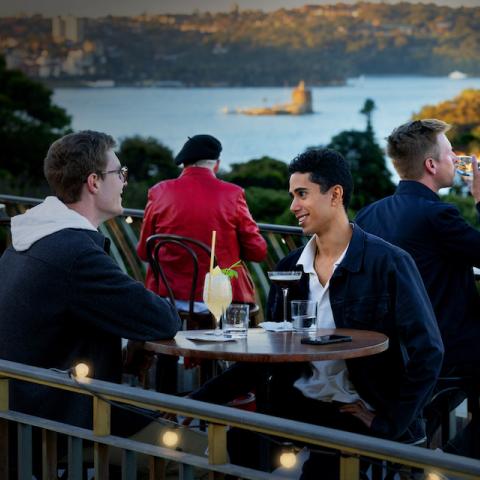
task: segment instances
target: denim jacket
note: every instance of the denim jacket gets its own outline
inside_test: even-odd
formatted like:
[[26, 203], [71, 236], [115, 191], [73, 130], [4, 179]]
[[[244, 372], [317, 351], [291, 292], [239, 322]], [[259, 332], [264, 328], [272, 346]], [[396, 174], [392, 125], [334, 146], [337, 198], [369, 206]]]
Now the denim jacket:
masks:
[[[429, 400], [441, 368], [443, 355], [443, 346], [431, 305], [418, 271], [410, 255], [401, 249], [365, 232], [355, 224], [352, 238], [344, 259], [336, 269], [330, 281], [330, 300], [336, 327], [372, 330], [384, 333], [389, 337], [389, 348], [380, 354], [346, 361], [350, 379], [361, 397], [375, 408], [376, 415], [372, 425], [372, 433], [385, 438], [414, 441], [420, 437], [419, 428], [423, 408]], [[272, 286], [267, 303], [267, 319], [277, 320], [282, 318], [282, 293], [280, 288]], [[303, 269], [297, 263], [303, 249], [299, 249], [292, 252], [278, 263], [276, 269], [280, 271]], [[308, 275], [304, 273], [299, 283], [290, 289], [289, 299], [308, 299]]]

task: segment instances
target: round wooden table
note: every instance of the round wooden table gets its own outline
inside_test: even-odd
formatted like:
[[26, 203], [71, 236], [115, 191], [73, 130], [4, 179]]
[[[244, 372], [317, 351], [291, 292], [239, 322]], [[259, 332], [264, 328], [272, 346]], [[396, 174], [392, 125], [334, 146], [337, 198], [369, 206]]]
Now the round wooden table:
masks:
[[178, 356], [193, 356], [198, 358], [237, 361], [274, 363], [279, 362], [302, 362], [341, 359], [349, 359], [368, 356], [385, 351], [388, 347], [388, 337], [381, 333], [365, 330], [343, 329], [318, 329], [318, 335], [338, 334], [351, 336], [353, 341], [326, 345], [313, 345], [301, 344], [299, 340], [307, 334], [294, 332], [269, 332], [259, 328], [249, 329], [247, 338], [224, 342], [193, 340], [186, 338], [187, 336], [203, 334], [211, 331], [204, 330], [186, 331], [179, 331], [174, 339], [146, 342], [145, 348], [154, 352]]

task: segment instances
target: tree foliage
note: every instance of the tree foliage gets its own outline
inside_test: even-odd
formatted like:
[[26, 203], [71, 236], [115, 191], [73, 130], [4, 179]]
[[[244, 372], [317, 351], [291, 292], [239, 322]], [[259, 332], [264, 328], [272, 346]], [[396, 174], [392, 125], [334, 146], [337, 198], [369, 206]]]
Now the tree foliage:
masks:
[[354, 189], [350, 207], [355, 211], [370, 203], [393, 193], [395, 188], [391, 179], [391, 175], [386, 166], [385, 162], [384, 153], [371, 134], [368, 132], [349, 130], [351, 131], [344, 131], [333, 137], [327, 147], [339, 151], [346, 159], [350, 165], [354, 182]]
[[224, 180], [232, 182], [245, 188], [256, 186], [264, 188], [284, 190], [288, 188], [288, 168], [287, 163], [265, 156], [259, 159], [253, 159], [244, 163], [236, 163], [231, 165], [231, 171], [223, 175]]
[[367, 123], [365, 131], [344, 131], [333, 137], [327, 147], [336, 150], [342, 154], [349, 163], [354, 181], [354, 190], [350, 207], [355, 211], [366, 205], [393, 193], [395, 189], [390, 172], [386, 166], [384, 152], [376, 141], [371, 124], [371, 115], [376, 106], [371, 99], [367, 99], [360, 113], [366, 115]]
[[425, 105], [418, 113], [414, 115], [414, 119], [429, 118], [438, 118], [452, 125], [451, 130], [447, 133], [455, 149], [471, 153], [480, 152], [480, 90], [470, 89], [462, 92], [453, 99], [441, 102], [436, 105]]
[[50, 144], [56, 139], [70, 131], [70, 119], [65, 110], [53, 104], [51, 100], [52, 92], [42, 84], [30, 79], [20, 71], [7, 69], [4, 58], [0, 56], [0, 167], [3, 171], [4, 178], [7, 172], [13, 182], [21, 189], [28, 185], [37, 186], [44, 183], [43, 170], [43, 160]]
[[[88, 66], [73, 76], [68, 71], [52, 72], [52, 81], [61, 75], [61, 81], [112, 78], [121, 84], [138, 82], [179, 81], [187, 85], [296, 85], [301, 78], [311, 85], [343, 82], [346, 78], [362, 74], [413, 74], [446, 75], [456, 69], [473, 76], [480, 73], [480, 43], [479, 38], [480, 8], [453, 8], [430, 4], [399, 2], [393, 4], [374, 2], [340, 2], [333, 5], [316, 2], [299, 8], [279, 9], [269, 12], [246, 10], [213, 13], [196, 11], [189, 14], [154, 15], [127, 17], [108, 17], [88, 20], [86, 30], [87, 40], [97, 48], [87, 54]], [[25, 68], [35, 72], [37, 60], [47, 52], [50, 59], [63, 62], [71, 50], [81, 46], [52, 42], [49, 20], [40, 16], [14, 18], [0, 18], [0, 28], [3, 38], [15, 40], [26, 59]]]
[[442, 201], [454, 204], [459, 210], [462, 217], [473, 227], [478, 229], [479, 225], [477, 211], [475, 207], [475, 202], [474, 198], [470, 195], [465, 195], [457, 193], [450, 192], [448, 195], [444, 195], [441, 197]]
[[255, 187], [250, 187], [245, 190], [247, 202], [250, 211], [254, 219], [258, 222], [262, 223], [285, 224], [292, 224], [295, 220], [294, 216], [289, 212], [290, 199], [286, 188], [278, 189]]
[[129, 168], [129, 183], [124, 193], [124, 206], [131, 208], [144, 208], [146, 203], [148, 189], [156, 183], [162, 180], [175, 178], [179, 175], [180, 170], [174, 163], [172, 151], [156, 139], [152, 137], [133, 136], [124, 138], [121, 142], [118, 154], [121, 162]]
[[125, 137], [120, 143], [119, 157], [124, 164], [128, 166], [129, 170], [129, 177], [134, 181], [142, 181], [157, 182], [164, 179], [176, 178], [181, 170], [174, 163], [172, 150], [162, 144], [156, 139], [152, 137], [143, 138], [142, 136]]
[[288, 194], [288, 168], [287, 163], [265, 156], [258, 159], [253, 159], [244, 163], [231, 164], [231, 171], [227, 173], [222, 173], [221, 178], [236, 184], [244, 188], [248, 205], [253, 217], [257, 222], [272, 223], [279, 223], [279, 219], [282, 218], [280, 223], [284, 223], [285, 213], [288, 209], [290, 202]]

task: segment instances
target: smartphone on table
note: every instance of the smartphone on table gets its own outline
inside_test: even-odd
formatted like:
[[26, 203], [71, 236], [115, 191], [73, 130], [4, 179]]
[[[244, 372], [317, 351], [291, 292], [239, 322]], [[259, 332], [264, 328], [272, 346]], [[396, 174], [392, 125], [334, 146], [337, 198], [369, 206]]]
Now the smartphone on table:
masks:
[[300, 340], [302, 344], [317, 345], [322, 345], [352, 341], [352, 337], [347, 335], [337, 335], [334, 334], [330, 335], [325, 335], [314, 337], [304, 337]]

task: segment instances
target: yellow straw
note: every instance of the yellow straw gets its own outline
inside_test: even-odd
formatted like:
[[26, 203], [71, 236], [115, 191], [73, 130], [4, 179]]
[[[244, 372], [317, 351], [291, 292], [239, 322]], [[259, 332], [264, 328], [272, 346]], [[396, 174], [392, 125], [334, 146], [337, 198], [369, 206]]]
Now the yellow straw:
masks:
[[216, 233], [216, 232], [214, 229], [212, 232], [211, 257], [210, 260], [210, 274], [212, 273], [213, 269], [214, 258], [215, 252]]

